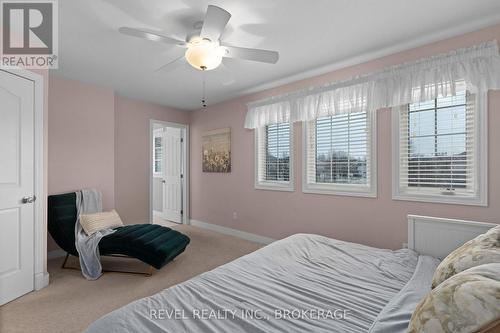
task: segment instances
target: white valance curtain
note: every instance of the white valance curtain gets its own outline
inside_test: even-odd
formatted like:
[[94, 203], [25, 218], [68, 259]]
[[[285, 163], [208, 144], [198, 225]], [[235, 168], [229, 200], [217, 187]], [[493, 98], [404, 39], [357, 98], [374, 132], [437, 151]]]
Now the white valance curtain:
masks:
[[352, 112], [368, 111], [372, 112], [378, 109], [396, 106], [455, 95], [457, 90], [465, 85], [466, 89], [473, 93], [482, 93], [492, 89], [500, 89], [500, 58], [497, 41], [491, 41], [482, 44], [394, 66], [372, 73], [341, 82], [337, 82], [259, 101], [247, 104], [248, 110], [245, 121], [245, 128], [252, 129], [279, 122], [310, 121], [324, 116], [342, 114]]

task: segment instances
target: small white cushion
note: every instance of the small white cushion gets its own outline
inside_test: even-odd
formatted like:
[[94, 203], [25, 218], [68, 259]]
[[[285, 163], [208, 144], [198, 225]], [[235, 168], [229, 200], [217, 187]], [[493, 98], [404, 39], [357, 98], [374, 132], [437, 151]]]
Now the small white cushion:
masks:
[[101, 230], [123, 226], [123, 222], [117, 212], [114, 209], [108, 212], [103, 212], [91, 214], [80, 214], [80, 223], [83, 229], [89, 236], [96, 232]]

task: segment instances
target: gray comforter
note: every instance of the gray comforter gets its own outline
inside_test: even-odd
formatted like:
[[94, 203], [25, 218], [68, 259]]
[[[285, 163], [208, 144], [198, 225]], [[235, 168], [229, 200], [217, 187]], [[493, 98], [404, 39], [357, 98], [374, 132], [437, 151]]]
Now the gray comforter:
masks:
[[101, 318], [90, 326], [86, 332], [232, 332], [404, 332], [415, 305], [430, 288], [432, 273], [437, 265], [438, 261], [406, 249], [394, 251], [374, 248], [315, 235], [299, 234], [273, 243], [257, 251], [149, 297], [138, 300]]

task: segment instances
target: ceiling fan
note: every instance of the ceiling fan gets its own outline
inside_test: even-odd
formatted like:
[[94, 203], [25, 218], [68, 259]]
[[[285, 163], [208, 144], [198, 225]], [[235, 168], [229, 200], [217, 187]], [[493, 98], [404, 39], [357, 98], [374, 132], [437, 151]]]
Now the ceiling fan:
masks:
[[274, 64], [279, 60], [279, 53], [275, 51], [231, 46], [221, 43], [220, 38], [231, 16], [229, 12], [219, 7], [213, 5], [209, 5], [203, 22], [199, 22], [195, 23], [193, 31], [188, 34], [185, 41], [163, 35], [152, 31], [128, 27], [122, 27], [118, 29], [122, 34], [142, 38], [153, 41], [176, 45], [180, 47], [187, 48], [184, 55], [162, 66], [157, 70], [162, 70], [186, 61], [195, 68], [203, 71], [215, 69], [220, 65], [224, 57], [241, 59]]

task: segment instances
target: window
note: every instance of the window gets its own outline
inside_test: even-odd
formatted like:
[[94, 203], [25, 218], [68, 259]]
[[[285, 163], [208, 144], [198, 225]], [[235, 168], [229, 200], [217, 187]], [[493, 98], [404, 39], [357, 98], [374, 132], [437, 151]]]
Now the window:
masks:
[[304, 143], [305, 151], [303, 174], [304, 192], [309, 193], [332, 194], [362, 196], [376, 196], [375, 170], [376, 166], [375, 159], [375, 122], [373, 113], [356, 112], [343, 115], [330, 116], [319, 118], [306, 124], [304, 134], [305, 141]]
[[153, 132], [153, 176], [156, 177], [162, 177], [163, 175], [163, 129], [155, 129]]
[[280, 123], [266, 126], [256, 130], [256, 180], [255, 187], [259, 189], [268, 189], [293, 191], [292, 152], [292, 135], [291, 124], [287, 123]]
[[393, 197], [397, 199], [404, 199], [437, 202], [454, 203], [484, 204], [485, 196], [481, 178], [486, 177], [480, 171], [484, 163], [485, 153], [481, 154], [479, 150], [482, 144], [487, 144], [478, 131], [480, 124], [486, 118], [481, 116], [477, 106], [476, 96], [461, 90], [455, 96], [445, 97], [404, 106], [399, 110], [393, 131], [397, 136], [399, 142], [395, 142], [395, 147], [400, 147], [394, 154], [393, 159], [398, 162], [394, 169], [397, 173], [394, 180]]

